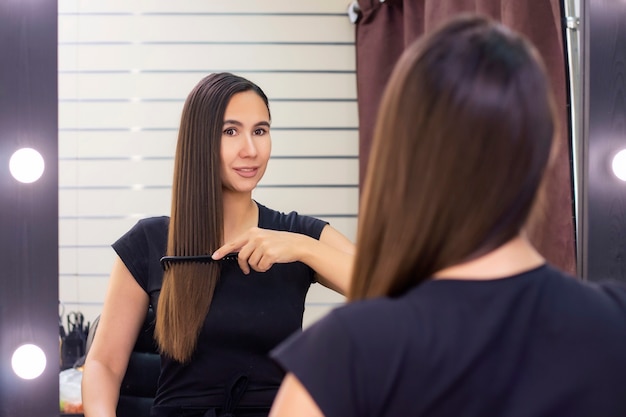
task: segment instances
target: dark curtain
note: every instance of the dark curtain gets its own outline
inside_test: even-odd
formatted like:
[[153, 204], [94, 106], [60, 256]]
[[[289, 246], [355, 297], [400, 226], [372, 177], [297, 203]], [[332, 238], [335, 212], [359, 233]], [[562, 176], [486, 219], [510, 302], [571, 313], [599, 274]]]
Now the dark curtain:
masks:
[[561, 146], [553, 167], [547, 175], [544, 212], [539, 216], [535, 216], [528, 226], [529, 237], [535, 246], [550, 263], [572, 274], [576, 273], [574, 230], [567, 99], [566, 65], [562, 35], [561, 0], [385, 0], [358, 0], [361, 14], [356, 26], [357, 83], [360, 137], [360, 178], [362, 184], [366, 170], [375, 120], [380, 98], [393, 66], [406, 46], [418, 37], [453, 15], [463, 12], [478, 12], [492, 17], [528, 37], [535, 45], [544, 59], [556, 96], [560, 122], [560, 132], [556, 139]]

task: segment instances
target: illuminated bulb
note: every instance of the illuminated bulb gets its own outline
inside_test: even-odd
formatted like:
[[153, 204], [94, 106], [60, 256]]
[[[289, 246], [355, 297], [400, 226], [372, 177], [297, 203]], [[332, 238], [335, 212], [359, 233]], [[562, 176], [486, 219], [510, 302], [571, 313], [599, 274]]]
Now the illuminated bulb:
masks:
[[16, 151], [11, 157], [9, 163], [9, 168], [11, 173], [15, 179], [23, 183], [32, 183], [40, 178], [44, 171], [44, 160], [40, 153], [34, 149], [30, 148], [23, 148]]
[[616, 177], [623, 181], [626, 181], [626, 148], [617, 153], [613, 159], [612, 164], [612, 168], [614, 173]]
[[42, 349], [36, 345], [30, 344], [24, 344], [16, 349], [12, 356], [11, 363], [13, 370], [17, 376], [23, 379], [32, 379], [36, 378], [42, 374], [46, 366], [46, 358]]

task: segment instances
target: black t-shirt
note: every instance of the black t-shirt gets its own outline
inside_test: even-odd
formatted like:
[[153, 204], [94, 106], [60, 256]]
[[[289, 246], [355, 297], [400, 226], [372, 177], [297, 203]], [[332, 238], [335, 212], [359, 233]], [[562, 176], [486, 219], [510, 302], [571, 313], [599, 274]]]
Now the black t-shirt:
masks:
[[338, 308], [303, 332], [292, 337], [272, 352], [272, 356], [286, 369], [297, 376], [327, 417], [407, 416], [416, 417], [622, 417], [626, 416], [626, 288], [618, 284], [597, 285], [583, 283], [548, 266], [544, 266], [512, 277], [485, 281], [429, 280], [397, 298], [382, 298], [352, 303]]
[[[211, 306], [198, 340], [197, 349], [189, 365], [183, 365], [166, 357], [161, 357], [161, 371], [155, 405], [197, 407], [222, 406], [225, 400], [225, 391], [238, 376], [244, 375], [247, 379], [247, 388], [240, 402], [242, 407], [269, 408], [284, 375], [283, 371], [269, 358], [268, 352], [288, 336], [301, 329], [305, 299], [309, 286], [314, 280], [314, 270], [300, 262], [273, 265], [265, 274], [253, 271], [244, 276], [236, 261], [224, 261]], [[154, 217], [141, 220], [112, 246], [139, 284], [149, 295], [151, 304], [157, 311], [163, 273], [159, 260], [166, 252], [169, 217]], [[257, 203], [259, 207], [259, 228], [296, 232], [318, 239], [327, 222], [293, 212], [285, 214], [270, 209]]]

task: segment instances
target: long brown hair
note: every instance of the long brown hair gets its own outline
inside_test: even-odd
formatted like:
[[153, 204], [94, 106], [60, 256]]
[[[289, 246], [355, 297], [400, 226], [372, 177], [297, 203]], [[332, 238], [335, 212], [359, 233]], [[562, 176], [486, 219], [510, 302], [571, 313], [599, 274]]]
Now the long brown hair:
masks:
[[[221, 164], [220, 151], [225, 110], [232, 96], [243, 91], [254, 91], [263, 99], [269, 111], [268, 98], [257, 85], [244, 78], [228, 73], [210, 74], [200, 81], [189, 94], [183, 107], [176, 151], [172, 192], [172, 201], [167, 250], [167, 256], [182, 256], [209, 255], [223, 244], [223, 202], [220, 170]], [[203, 263], [174, 263], [164, 272], [163, 283], [157, 307], [155, 337], [162, 353], [182, 363], [189, 361], [195, 350], [199, 333], [209, 310], [221, 268], [217, 262]]]
[[381, 101], [361, 204], [354, 275], [349, 298], [355, 300], [384, 295], [398, 295], [426, 280], [439, 270], [477, 257], [498, 247], [519, 233], [529, 214], [548, 161], [555, 128], [553, 96], [538, 54], [524, 38], [486, 17], [463, 15], [454, 19], [409, 47], [396, 65]]

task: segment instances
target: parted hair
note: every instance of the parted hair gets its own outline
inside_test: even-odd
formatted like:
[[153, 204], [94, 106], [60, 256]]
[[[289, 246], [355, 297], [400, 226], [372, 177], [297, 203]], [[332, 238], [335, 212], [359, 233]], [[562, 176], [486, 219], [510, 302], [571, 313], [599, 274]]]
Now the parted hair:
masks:
[[[220, 152], [225, 110], [232, 96], [240, 92], [254, 91], [263, 99], [269, 110], [268, 98], [257, 85], [246, 79], [229, 73], [216, 73], [205, 77], [195, 86], [186, 99], [182, 112], [175, 157], [171, 212], [168, 235], [167, 256], [183, 256], [210, 255], [223, 244], [223, 206]], [[155, 338], [162, 353], [184, 364], [191, 359], [196, 348], [198, 336], [208, 313], [220, 272], [219, 262], [194, 263], [174, 263], [164, 272], [163, 283], [156, 310]]]
[[521, 35], [486, 17], [474, 15], [460, 15], [414, 42], [402, 55], [390, 77], [380, 105], [360, 209], [355, 266], [349, 300], [356, 300], [384, 295], [396, 296], [430, 278], [441, 269], [474, 259], [500, 246], [521, 232], [534, 203], [550, 156], [556, 124], [553, 94], [541, 60], [534, 47]]

